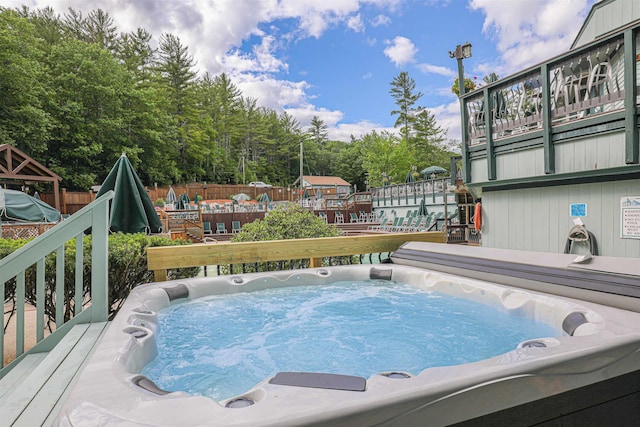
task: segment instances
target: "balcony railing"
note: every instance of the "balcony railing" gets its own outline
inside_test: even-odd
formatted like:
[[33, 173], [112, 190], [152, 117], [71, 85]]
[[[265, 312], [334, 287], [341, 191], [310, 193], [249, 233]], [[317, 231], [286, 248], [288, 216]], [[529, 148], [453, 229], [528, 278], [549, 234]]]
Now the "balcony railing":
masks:
[[468, 146], [484, 144], [487, 138], [487, 129], [491, 129], [491, 138], [496, 141], [519, 135], [542, 130], [545, 122], [545, 108], [549, 108], [551, 125], [562, 124], [624, 109], [625, 87], [625, 51], [624, 36], [620, 34], [609, 39], [589, 45], [507, 78], [498, 81], [464, 96], [463, 100], [466, 116], [466, 127], [465, 141]]

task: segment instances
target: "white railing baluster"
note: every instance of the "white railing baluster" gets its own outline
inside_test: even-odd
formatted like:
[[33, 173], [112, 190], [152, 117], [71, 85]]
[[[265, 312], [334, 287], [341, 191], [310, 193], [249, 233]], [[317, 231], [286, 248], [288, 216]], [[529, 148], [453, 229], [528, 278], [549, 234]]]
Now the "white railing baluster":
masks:
[[16, 319], [16, 356], [21, 355], [24, 351], [24, 341], [25, 319], [25, 270], [21, 270], [16, 278], [16, 300], [17, 304], [16, 311], [17, 318]]
[[56, 328], [61, 327], [64, 323], [64, 304], [60, 303], [64, 301], [65, 266], [65, 245], [64, 243], [56, 249], [56, 283], [55, 292], [56, 312], [55, 316]]
[[84, 279], [83, 262], [83, 239], [84, 233], [81, 233], [76, 236], [75, 271], [75, 288], [74, 301], [75, 301], [74, 308], [74, 315], [78, 315], [83, 309], [83, 283]]
[[46, 304], [45, 299], [45, 258], [40, 258], [36, 263], [36, 335], [36, 342], [40, 342], [44, 337], [44, 329], [45, 307]]

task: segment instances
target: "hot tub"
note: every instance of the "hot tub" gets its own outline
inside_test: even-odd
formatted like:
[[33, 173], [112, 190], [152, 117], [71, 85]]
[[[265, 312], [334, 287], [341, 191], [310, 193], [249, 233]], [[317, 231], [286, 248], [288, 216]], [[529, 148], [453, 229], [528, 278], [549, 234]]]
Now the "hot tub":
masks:
[[[106, 332], [78, 379], [59, 415], [59, 425], [71, 426], [100, 425], [216, 426], [259, 425], [281, 426], [300, 425], [364, 426], [369, 425], [445, 425], [471, 419], [635, 371], [640, 367], [640, 314], [591, 302], [551, 295], [417, 267], [388, 264], [376, 266], [349, 266], [183, 280], [142, 286], [134, 290]], [[284, 372], [264, 380], [240, 395], [221, 401], [177, 391], [164, 391], [140, 372], [157, 354], [158, 311], [173, 304], [217, 294], [245, 292], [303, 284], [319, 285], [346, 280], [366, 280], [371, 278], [405, 282], [426, 290], [444, 293], [522, 313], [549, 324], [561, 331], [560, 336], [522, 342], [506, 353], [481, 361], [459, 365], [429, 368], [417, 373], [381, 372], [366, 378], [320, 373]]]

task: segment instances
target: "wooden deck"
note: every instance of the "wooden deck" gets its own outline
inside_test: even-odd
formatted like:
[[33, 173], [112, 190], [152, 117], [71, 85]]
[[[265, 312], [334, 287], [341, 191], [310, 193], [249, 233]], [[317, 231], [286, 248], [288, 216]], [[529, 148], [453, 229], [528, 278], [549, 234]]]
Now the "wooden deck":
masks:
[[0, 380], [0, 425], [5, 426], [23, 426], [27, 427], [49, 425], [54, 421], [78, 373], [91, 353], [102, 334], [106, 329], [108, 322], [75, 325], [70, 331], [52, 351], [29, 354], [13, 369]]

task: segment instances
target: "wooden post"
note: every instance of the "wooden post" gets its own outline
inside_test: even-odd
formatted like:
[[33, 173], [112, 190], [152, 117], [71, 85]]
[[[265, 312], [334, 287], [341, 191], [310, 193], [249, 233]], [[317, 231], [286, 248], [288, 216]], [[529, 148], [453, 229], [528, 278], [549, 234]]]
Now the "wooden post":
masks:
[[310, 258], [310, 267], [313, 268], [321, 267], [322, 265], [322, 258]]
[[62, 205], [63, 209], [62, 212], [66, 214], [68, 214], [66, 200], [66, 188], [63, 188], [62, 191]]
[[167, 280], [167, 270], [165, 269], [163, 270], [155, 270], [153, 271], [154, 275], [154, 281], [157, 282], [162, 282]]

